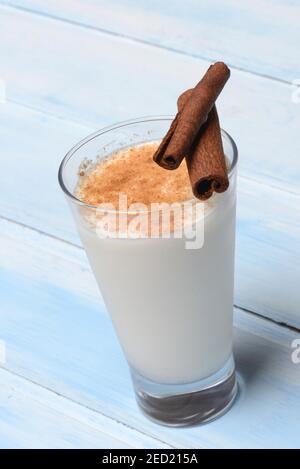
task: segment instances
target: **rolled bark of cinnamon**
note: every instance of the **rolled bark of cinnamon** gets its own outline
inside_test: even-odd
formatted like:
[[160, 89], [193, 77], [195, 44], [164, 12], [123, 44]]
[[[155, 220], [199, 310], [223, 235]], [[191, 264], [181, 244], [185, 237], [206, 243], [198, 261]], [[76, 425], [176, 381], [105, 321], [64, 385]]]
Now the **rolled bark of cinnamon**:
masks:
[[220, 61], [209, 67], [209, 68], [204, 76], [198, 84], [192, 89], [184, 106], [178, 112], [168, 132], [155, 153], [153, 158], [156, 163], [167, 169], [177, 169], [184, 157], [188, 154], [201, 127], [205, 123], [212, 108], [217, 98], [222, 90], [230, 75], [230, 71], [226, 65]]
[[[224, 192], [228, 188], [229, 184], [225, 158], [222, 141], [221, 132], [217, 110], [215, 104], [208, 116], [206, 123], [202, 127], [199, 132], [190, 151], [186, 156], [186, 161], [191, 184], [194, 195], [201, 200], [206, 200], [211, 197], [214, 191], [220, 193]], [[179, 97], [177, 103], [179, 111], [183, 109], [191, 95], [193, 90], [187, 90]]]
[[212, 196], [214, 192], [222, 193], [228, 188], [229, 184], [225, 158], [222, 141], [220, 125], [216, 106], [214, 106], [210, 112], [207, 121], [200, 130], [198, 137], [192, 149], [186, 157], [186, 161], [191, 184], [194, 195], [201, 200], [206, 200]]

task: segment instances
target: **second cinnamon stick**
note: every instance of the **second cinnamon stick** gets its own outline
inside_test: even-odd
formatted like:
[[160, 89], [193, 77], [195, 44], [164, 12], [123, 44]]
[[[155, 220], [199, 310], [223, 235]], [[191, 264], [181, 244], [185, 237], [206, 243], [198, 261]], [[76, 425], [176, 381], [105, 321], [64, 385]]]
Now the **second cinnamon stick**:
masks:
[[[220, 193], [225, 191], [229, 185], [229, 181], [228, 177], [219, 121], [217, 110], [215, 104], [208, 116], [206, 123], [202, 126], [192, 147], [186, 156], [186, 161], [192, 189], [195, 196], [201, 200], [206, 200], [211, 197], [214, 191]], [[192, 95], [193, 90], [188, 90], [178, 97], [177, 103], [179, 112], [183, 109], [189, 99]]]

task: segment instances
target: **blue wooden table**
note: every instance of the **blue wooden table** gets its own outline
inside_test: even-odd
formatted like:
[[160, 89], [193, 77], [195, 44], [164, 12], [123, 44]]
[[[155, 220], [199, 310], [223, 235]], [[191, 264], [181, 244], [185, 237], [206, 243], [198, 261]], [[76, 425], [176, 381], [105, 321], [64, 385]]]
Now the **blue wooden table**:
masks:
[[[0, 130], [1, 152], [0, 190], [0, 295], [0, 448], [49, 448], [179, 448], [300, 447], [300, 366], [297, 348], [300, 344], [300, 138], [300, 56], [300, 0], [202, 1], [72, 0], [0, 0]], [[218, 102], [222, 125], [236, 140], [240, 155], [239, 168], [235, 311], [235, 352], [241, 391], [235, 406], [222, 418], [208, 425], [182, 429], [170, 429], [149, 422], [137, 409], [127, 368], [58, 184], [56, 176], [59, 162], [70, 147], [93, 130], [123, 120], [145, 115], [175, 113], [176, 96], [197, 81], [211, 61], [223, 60], [231, 66], [232, 77]]]

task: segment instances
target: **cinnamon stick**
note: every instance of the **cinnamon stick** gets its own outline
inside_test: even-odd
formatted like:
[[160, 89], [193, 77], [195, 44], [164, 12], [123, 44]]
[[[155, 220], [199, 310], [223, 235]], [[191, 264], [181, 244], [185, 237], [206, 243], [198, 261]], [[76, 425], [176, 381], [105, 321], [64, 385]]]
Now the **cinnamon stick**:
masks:
[[193, 193], [199, 200], [206, 200], [212, 196], [214, 191], [220, 193], [225, 192], [229, 185], [225, 158], [223, 148], [220, 125], [216, 105], [210, 112], [207, 121], [200, 130], [197, 141], [191, 151], [186, 157], [186, 161]]
[[153, 159], [161, 166], [167, 169], [176, 169], [183, 160], [184, 156], [188, 154], [201, 127], [205, 122], [217, 98], [224, 86], [230, 75], [228, 67], [222, 62], [217, 62], [209, 68], [204, 76], [191, 92], [185, 104], [178, 112], [168, 132], [155, 153]]
[[[221, 132], [217, 110], [215, 104], [209, 114], [207, 121], [200, 130], [198, 135], [190, 151], [186, 156], [186, 161], [193, 193], [199, 200], [206, 200], [211, 197], [214, 191], [221, 193], [225, 191], [229, 185], [225, 158], [222, 141]], [[193, 90], [187, 90], [179, 96], [177, 103], [178, 109], [182, 110], [191, 96]]]

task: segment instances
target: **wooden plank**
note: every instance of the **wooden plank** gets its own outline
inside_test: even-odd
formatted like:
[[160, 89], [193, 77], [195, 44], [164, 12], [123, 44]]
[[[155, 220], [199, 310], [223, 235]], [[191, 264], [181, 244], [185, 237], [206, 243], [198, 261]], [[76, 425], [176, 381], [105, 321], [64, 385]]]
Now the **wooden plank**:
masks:
[[72, 123], [18, 106], [8, 103], [0, 105], [0, 139], [5, 150], [1, 156], [2, 171], [0, 171], [0, 215], [34, 227], [40, 230], [79, 244], [79, 240], [75, 233], [74, 227], [67, 211], [67, 207], [58, 183], [57, 175], [60, 162], [68, 150], [76, 143], [93, 130], [82, 125]]
[[162, 448], [167, 446], [157, 440], [142, 434], [97, 412], [92, 411], [61, 396], [0, 368], [0, 448], [5, 449], [58, 448], [63, 449], [96, 448]]
[[170, 429], [153, 424], [140, 414], [136, 406], [126, 365], [102, 302], [97, 299], [98, 294], [91, 273], [87, 269], [83, 250], [18, 225], [1, 221], [0, 255], [2, 267], [0, 274], [1, 306], [1, 339], [6, 342], [7, 354], [6, 369], [25, 377], [78, 403], [174, 447], [227, 447], [299, 447], [298, 420], [300, 407], [299, 388], [300, 382], [299, 365], [293, 364], [291, 357], [293, 340], [299, 337], [299, 333], [238, 310], [235, 317], [236, 330], [235, 341], [235, 353], [241, 386], [240, 397], [231, 411], [222, 418], [206, 426], [183, 429]]
[[298, 286], [300, 275], [300, 210], [299, 197], [240, 177], [238, 184], [237, 230], [236, 253], [235, 286], [235, 303], [239, 306], [277, 320], [300, 328], [300, 316], [299, 312], [300, 294]]
[[221, 58], [233, 66], [256, 73], [270, 76], [281, 80], [290, 81], [300, 77], [299, 52], [300, 32], [298, 24], [300, 13], [300, 2], [280, 0], [247, 0], [242, 2], [237, 0], [212, 0], [208, 2], [191, 0], [173, 0], [171, 6], [168, 2], [139, 0], [116, 0], [112, 2], [105, 0], [74, 0], [70, 2], [66, 0], [54, 0], [47, 2], [40, 0], [2, 0], [1, 3], [16, 6], [42, 14], [116, 34], [129, 37], [159, 46], [176, 50], [198, 57], [215, 61]]
[[[112, 36], [96, 31], [8, 8], [2, 6], [0, 18], [1, 39], [0, 46], [1, 62], [0, 77], [7, 81], [7, 99], [97, 128], [122, 120], [144, 115], [174, 113], [176, 100], [180, 92], [194, 84], [209, 64], [205, 61]], [[293, 86], [288, 85], [234, 70], [230, 81], [219, 100], [219, 107], [222, 125], [236, 138], [240, 153], [240, 173], [270, 184], [299, 193], [299, 164], [300, 142], [298, 135], [300, 117], [299, 106], [292, 101]], [[22, 50], [19, 46], [19, 37], [23, 37]]]
[[[238, 207], [235, 302], [239, 306], [299, 327], [300, 323], [299, 309], [300, 301], [300, 293], [297, 284], [300, 274], [300, 255], [299, 196], [257, 182], [240, 176], [238, 187]], [[0, 139], [6, 151], [0, 174], [0, 215], [79, 245], [80, 243], [68, 208], [57, 182], [57, 169], [63, 154], [77, 141], [90, 132], [90, 128], [58, 119], [12, 104], [0, 105]]]

